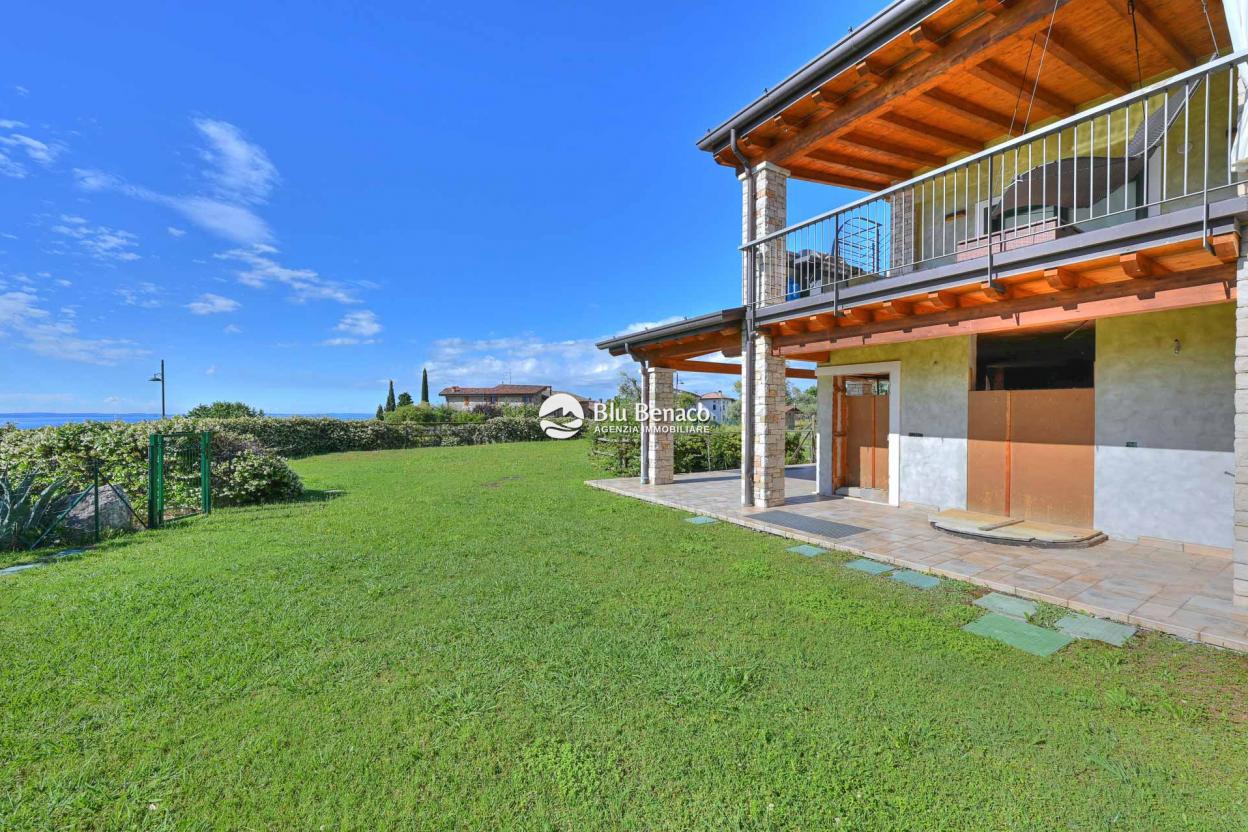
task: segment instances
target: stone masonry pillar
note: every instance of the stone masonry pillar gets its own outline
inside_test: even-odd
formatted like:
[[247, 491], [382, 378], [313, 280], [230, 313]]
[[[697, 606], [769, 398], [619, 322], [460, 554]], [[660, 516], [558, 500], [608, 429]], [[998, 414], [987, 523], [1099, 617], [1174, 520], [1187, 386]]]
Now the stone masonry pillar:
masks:
[[646, 404], [649, 412], [646, 424], [649, 482], [655, 486], [673, 483], [675, 435], [671, 432], [672, 424], [660, 415], [662, 411], [670, 412], [675, 403], [674, 384], [674, 371], [667, 368], [651, 367], [646, 369], [648, 394]]
[[1234, 491], [1233, 598], [1235, 606], [1248, 608], [1248, 236], [1247, 229], [1241, 229], [1241, 239], [1236, 279], [1237, 291], [1235, 362], [1235, 409], [1234, 432], [1235, 479]]
[[[752, 453], [754, 462], [752, 489], [755, 507], [777, 506], [784, 504], [785, 424], [785, 363], [783, 358], [772, 355], [772, 337], [758, 333], [754, 337], [755, 358], [753, 378], [743, 380], [743, 386], [752, 383], [754, 403], [753, 414], [742, 412], [742, 418], [752, 418], [754, 422], [754, 440], [752, 449], [743, 448], [743, 453]], [[760, 237], [784, 227], [787, 223], [787, 187], [788, 171], [770, 163], [763, 163], [752, 170], [755, 181], [755, 237]], [[782, 302], [785, 298], [788, 273], [788, 256], [785, 240], [779, 239], [761, 247], [755, 254], [756, 276], [743, 273], [743, 301], [746, 297], [748, 285], [744, 281], [756, 277], [756, 299], [760, 306]], [[743, 222], [743, 237], [749, 234], [748, 224]]]
[[816, 473], [817, 493], [824, 496], [833, 496], [834, 412], [834, 389], [836, 382], [832, 375], [818, 375], [816, 383]]

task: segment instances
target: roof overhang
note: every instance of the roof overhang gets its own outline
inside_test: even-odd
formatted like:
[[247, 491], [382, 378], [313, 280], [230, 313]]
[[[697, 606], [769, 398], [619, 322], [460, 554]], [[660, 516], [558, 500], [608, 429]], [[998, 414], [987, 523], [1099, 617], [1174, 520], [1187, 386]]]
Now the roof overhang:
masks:
[[701, 353], [693, 352], [689, 354], [696, 355], [720, 350], [722, 345], [731, 344], [734, 336], [738, 342], [745, 313], [745, 306], [733, 307], [667, 324], [616, 336], [601, 341], [596, 344], [597, 348], [609, 351], [613, 355], [631, 355], [636, 358], [643, 359], [658, 350], [686, 345], [688, 350], [695, 350], [705, 346]]

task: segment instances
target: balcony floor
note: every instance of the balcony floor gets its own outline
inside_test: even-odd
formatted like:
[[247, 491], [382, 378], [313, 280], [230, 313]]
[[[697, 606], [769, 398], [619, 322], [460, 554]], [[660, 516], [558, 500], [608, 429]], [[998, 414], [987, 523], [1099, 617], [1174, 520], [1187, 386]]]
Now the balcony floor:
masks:
[[1248, 610], [1233, 607], [1231, 597], [1233, 564], [1229, 558], [1113, 540], [1085, 549], [1060, 549], [986, 543], [953, 536], [930, 527], [927, 511], [892, 507], [850, 498], [820, 498], [814, 493], [813, 466], [793, 466], [786, 471], [786, 505], [773, 509], [740, 507], [740, 474], [730, 471], [678, 475], [673, 485], [641, 486], [635, 477], [588, 481], [592, 487], [686, 511], [711, 516], [727, 522], [937, 575], [1230, 649], [1248, 653]]

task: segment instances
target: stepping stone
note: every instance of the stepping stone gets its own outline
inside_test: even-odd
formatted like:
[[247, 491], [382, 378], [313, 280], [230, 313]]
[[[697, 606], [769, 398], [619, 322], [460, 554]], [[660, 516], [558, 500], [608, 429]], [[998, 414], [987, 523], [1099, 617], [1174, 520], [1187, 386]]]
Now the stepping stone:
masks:
[[695, 517], [686, 518], [685, 522], [698, 525], [711, 524], [717, 522], [715, 518], [704, 516], [693, 516]]
[[0, 569], [0, 575], [4, 575], [15, 574], [19, 572], [39, 567], [45, 565], [43, 562], [33, 562], [32, 563], [22, 564]]
[[973, 601], [975, 605], [996, 613], [1020, 620], [1025, 621], [1036, 612], [1037, 606], [1033, 601], [993, 592]]
[[994, 639], [1036, 656], [1049, 656], [1066, 646], [1074, 640], [1071, 636], [1049, 630], [997, 613], [987, 613], [975, 622], [965, 625], [962, 629], [971, 633]]
[[906, 584], [912, 587], [925, 590], [933, 588], [940, 584], [940, 579], [930, 575], [910, 570], [902, 570], [891, 575], [892, 580]]
[[1101, 641], [1119, 647], [1123, 646], [1137, 631], [1136, 627], [1075, 613], [1071, 613], [1060, 620], [1055, 625], [1058, 630], [1073, 637]]
[[809, 557], [814, 557], [826, 552], [826, 550], [819, 547], [808, 544], [800, 544], [800, 545], [789, 547], [787, 551]]
[[875, 575], [881, 575], [892, 571], [895, 567], [876, 561], [864, 558], [860, 558], [843, 565], [849, 568]]

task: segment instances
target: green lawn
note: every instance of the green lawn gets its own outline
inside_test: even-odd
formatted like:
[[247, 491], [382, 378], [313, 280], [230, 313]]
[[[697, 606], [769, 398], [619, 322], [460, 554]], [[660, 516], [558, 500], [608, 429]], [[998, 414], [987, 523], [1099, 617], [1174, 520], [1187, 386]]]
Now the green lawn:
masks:
[[785, 552], [791, 542], [725, 525], [691, 526], [680, 513], [590, 489], [583, 442], [346, 454], [303, 460], [296, 465], [310, 487], [346, 491], [334, 500], [230, 511], [108, 544], [82, 558], [0, 579], [0, 829], [739, 829], [1241, 829], [1248, 825], [1248, 662], [1242, 657], [1147, 634], [1123, 650], [1083, 642], [1042, 660], [958, 630], [976, 615], [970, 587], [953, 585], [927, 593], [841, 568], [837, 554], [809, 559]]

